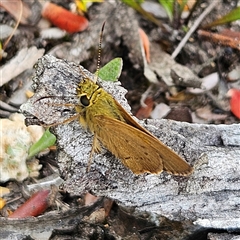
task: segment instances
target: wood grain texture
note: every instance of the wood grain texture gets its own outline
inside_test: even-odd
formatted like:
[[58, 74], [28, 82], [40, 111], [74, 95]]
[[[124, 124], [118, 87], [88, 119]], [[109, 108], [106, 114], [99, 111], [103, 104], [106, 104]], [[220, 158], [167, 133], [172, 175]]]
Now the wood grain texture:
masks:
[[[59, 151], [58, 162], [61, 174], [65, 178], [64, 188], [71, 193], [79, 193], [90, 191], [99, 196], [106, 196], [114, 199], [124, 206], [134, 206], [138, 210], [147, 211], [154, 215], [158, 214], [174, 220], [188, 219], [202, 226], [229, 229], [240, 229], [240, 211], [239, 207], [240, 197], [240, 124], [228, 125], [209, 125], [193, 124], [164, 120], [146, 120], [138, 122], [167, 145], [173, 149], [194, 167], [194, 173], [189, 177], [178, 177], [163, 173], [159, 175], [145, 174], [138, 176], [134, 175], [106, 150], [94, 157], [90, 172], [86, 172], [86, 168], [93, 138], [91, 134], [82, 129], [77, 121], [55, 127], [54, 131], [57, 136]], [[45, 123], [60, 122], [74, 113], [74, 109], [57, 105], [52, 103], [74, 102], [79, 101], [76, 97], [74, 87], [82, 78], [78, 65], [46, 55], [39, 61], [34, 80], [35, 96], [20, 108], [30, 120], [32, 116]], [[106, 91], [112, 94], [121, 105], [129, 112], [129, 107], [123, 95], [127, 92], [117, 83], [101, 82]], [[43, 98], [49, 96], [65, 96], [60, 98]], [[91, 73], [84, 71], [88, 77], [92, 77]]]

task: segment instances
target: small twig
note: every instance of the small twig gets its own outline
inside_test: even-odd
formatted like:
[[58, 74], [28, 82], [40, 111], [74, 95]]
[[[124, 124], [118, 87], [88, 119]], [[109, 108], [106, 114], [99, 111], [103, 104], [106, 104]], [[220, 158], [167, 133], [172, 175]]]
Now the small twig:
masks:
[[19, 1], [20, 5], [20, 10], [19, 17], [15, 26], [11, 34], [5, 42], [4, 42], [3, 46], [3, 50], [5, 50], [7, 46], [7, 45], [11, 39], [15, 32], [18, 27], [21, 20], [22, 15], [23, 11], [23, 5], [22, 1]]
[[171, 57], [174, 59], [179, 53], [188, 40], [192, 34], [197, 28], [202, 21], [213, 9], [218, 3], [219, 5], [219, 1], [213, 1], [203, 12], [196, 20], [193, 25], [189, 30], [185, 36], [179, 44], [175, 50], [172, 54]]
[[197, 2], [196, 0], [194, 4], [191, 8], [191, 10], [189, 14], [185, 20], [184, 19], [184, 24], [187, 25], [188, 25], [189, 22], [193, 14], [193, 13], [200, 4], [201, 2], [201, 0], [197, 0]]
[[228, 31], [229, 36], [226, 36], [222, 34], [212, 33], [204, 30], [200, 30], [196, 33], [198, 33], [198, 35], [206, 39], [210, 39], [211, 41], [224, 46], [228, 46], [232, 48], [240, 50], [240, 39], [238, 37], [232, 36], [230, 31]]
[[142, 95], [140, 101], [140, 105], [143, 107], [147, 107], [147, 104], [146, 106], [145, 101], [151, 91], [152, 91], [153, 87], [154, 84], [152, 82], [149, 87], [147, 89]]

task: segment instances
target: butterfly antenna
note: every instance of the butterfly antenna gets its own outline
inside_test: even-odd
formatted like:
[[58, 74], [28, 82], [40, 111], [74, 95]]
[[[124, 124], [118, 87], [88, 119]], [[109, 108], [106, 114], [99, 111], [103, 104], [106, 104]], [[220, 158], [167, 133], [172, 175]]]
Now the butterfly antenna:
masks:
[[99, 42], [98, 55], [97, 64], [97, 68], [96, 70], [94, 82], [96, 83], [97, 81], [97, 77], [98, 79], [100, 65], [101, 59], [101, 52], [102, 48], [101, 48], [103, 36], [103, 33], [105, 25], [105, 20], [102, 26], [102, 28], [100, 34]]

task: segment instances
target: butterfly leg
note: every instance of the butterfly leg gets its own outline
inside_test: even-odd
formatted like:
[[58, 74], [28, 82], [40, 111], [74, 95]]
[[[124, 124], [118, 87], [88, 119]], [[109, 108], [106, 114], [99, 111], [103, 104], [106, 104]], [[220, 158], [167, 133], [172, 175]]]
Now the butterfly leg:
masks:
[[71, 116], [71, 117], [67, 119], [62, 122], [60, 122], [49, 124], [41, 124], [41, 126], [46, 128], [51, 127], [53, 127], [61, 124], [65, 124], [73, 121], [77, 119], [78, 117], [79, 119], [79, 114], [75, 114], [77, 115]]
[[100, 143], [95, 133], [94, 135], [93, 142], [89, 158], [88, 162], [87, 171], [88, 173], [90, 170], [93, 156], [94, 153], [99, 153], [101, 152], [101, 148]]

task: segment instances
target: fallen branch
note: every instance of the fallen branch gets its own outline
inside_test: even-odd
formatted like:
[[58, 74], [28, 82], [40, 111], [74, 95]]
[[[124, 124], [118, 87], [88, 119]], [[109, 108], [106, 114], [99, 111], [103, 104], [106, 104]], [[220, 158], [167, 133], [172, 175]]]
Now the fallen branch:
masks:
[[[82, 129], [78, 121], [60, 125], [54, 127], [54, 131], [57, 136], [59, 155], [57, 159], [61, 174], [65, 179], [64, 188], [71, 193], [79, 193], [90, 191], [99, 196], [107, 196], [126, 206], [133, 206], [139, 210], [161, 215], [174, 220], [188, 219], [206, 227], [240, 229], [240, 212], [239, 208], [240, 196], [240, 124], [226, 125], [204, 125], [164, 120], [148, 120], [139, 122], [163, 142], [185, 158], [195, 169], [193, 174], [189, 177], [176, 177], [165, 173], [158, 175], [146, 174], [137, 176], [127, 169], [106, 150], [94, 157], [90, 172], [86, 172], [87, 165], [93, 137], [89, 133]], [[39, 61], [34, 80], [35, 95], [25, 104], [21, 108], [31, 123], [31, 117], [35, 117], [41, 122], [47, 124], [62, 122], [74, 114], [74, 104], [78, 103], [78, 99], [75, 94], [77, 84], [86, 76], [93, 78], [92, 74], [75, 64], [46, 55]], [[123, 95], [127, 92], [117, 83], [112, 83], [101, 81], [101, 85], [116, 98], [124, 108], [129, 111], [129, 107]], [[66, 107], [66, 103], [73, 104]]]

